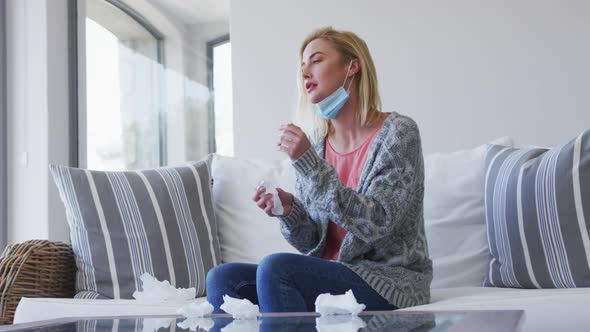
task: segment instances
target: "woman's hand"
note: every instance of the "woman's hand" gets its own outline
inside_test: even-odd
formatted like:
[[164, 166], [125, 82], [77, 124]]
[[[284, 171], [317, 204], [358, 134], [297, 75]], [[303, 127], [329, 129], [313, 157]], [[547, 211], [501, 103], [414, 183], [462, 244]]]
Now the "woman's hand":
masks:
[[293, 208], [294, 196], [290, 193], [286, 192], [279, 188], [277, 190], [279, 194], [279, 198], [283, 206], [284, 211], [282, 215], [274, 215], [271, 211], [274, 205], [273, 203], [272, 196], [274, 194], [263, 194], [267, 189], [262, 185], [257, 187], [254, 195], [253, 200], [266, 214], [272, 217], [283, 216], [288, 216]]
[[311, 145], [306, 135], [298, 126], [291, 124], [281, 125], [279, 129], [279, 141], [277, 142], [277, 146], [279, 150], [285, 152], [289, 156], [292, 161], [299, 159], [311, 146]]

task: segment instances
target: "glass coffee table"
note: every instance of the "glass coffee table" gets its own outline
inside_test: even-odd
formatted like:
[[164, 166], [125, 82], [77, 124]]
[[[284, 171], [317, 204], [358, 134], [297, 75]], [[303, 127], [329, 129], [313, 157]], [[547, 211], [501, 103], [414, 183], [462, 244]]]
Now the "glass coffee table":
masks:
[[468, 331], [520, 331], [524, 321], [524, 311], [437, 311], [433, 312], [415, 311], [365, 311], [356, 316], [342, 315], [321, 317], [316, 313], [274, 313], [264, 314], [256, 320], [235, 320], [228, 314], [218, 314], [203, 318], [186, 319], [182, 317], [172, 316], [121, 317], [113, 318], [103, 317], [83, 318], [67, 318], [30, 323], [0, 326], [0, 331], [63, 332], [73, 331], [80, 332], [114, 332], [118, 331], [149, 332], [185, 331], [210, 332], [245, 332], [288, 331], [348, 332], [389, 331], [451, 331], [455, 332]]

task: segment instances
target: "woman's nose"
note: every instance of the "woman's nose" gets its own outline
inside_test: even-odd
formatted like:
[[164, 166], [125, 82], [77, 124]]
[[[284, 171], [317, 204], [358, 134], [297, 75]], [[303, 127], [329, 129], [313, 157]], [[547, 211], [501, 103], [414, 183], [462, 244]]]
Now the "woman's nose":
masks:
[[302, 76], [304, 79], [310, 78], [311, 74], [307, 65], [303, 65], [301, 68]]

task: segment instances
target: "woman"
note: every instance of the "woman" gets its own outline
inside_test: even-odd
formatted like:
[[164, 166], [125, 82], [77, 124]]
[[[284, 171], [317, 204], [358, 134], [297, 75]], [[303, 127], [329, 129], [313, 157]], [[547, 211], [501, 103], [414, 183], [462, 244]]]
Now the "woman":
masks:
[[375, 68], [366, 43], [353, 33], [327, 27], [315, 31], [306, 38], [301, 46], [300, 109], [313, 105], [319, 116], [319, 141], [312, 146], [304, 132], [293, 124], [281, 126], [277, 148], [291, 158], [297, 175], [296, 195], [278, 189], [284, 213], [278, 216], [272, 214], [272, 194], [264, 194], [265, 188], [261, 186], [256, 189], [253, 199], [268, 215], [278, 217], [284, 237], [304, 255], [280, 253], [267, 256], [259, 265], [234, 263], [220, 265], [210, 271], [207, 280], [207, 299], [219, 313], [223, 294], [238, 298], [246, 298], [259, 305], [262, 312], [294, 312], [313, 311], [315, 298], [321, 293], [342, 294], [351, 288], [358, 302], [366, 305], [366, 310], [387, 310], [429, 303], [429, 289], [432, 278], [432, 266], [428, 254], [423, 222], [423, 161], [419, 132], [414, 120], [396, 113], [382, 113]]

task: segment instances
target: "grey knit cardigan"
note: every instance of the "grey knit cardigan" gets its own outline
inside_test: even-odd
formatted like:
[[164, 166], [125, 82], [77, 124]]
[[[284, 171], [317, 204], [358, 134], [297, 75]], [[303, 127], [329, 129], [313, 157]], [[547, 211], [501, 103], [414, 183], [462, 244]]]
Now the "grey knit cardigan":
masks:
[[348, 233], [343, 240], [338, 260], [356, 273], [391, 304], [401, 308], [429, 303], [430, 297], [430, 285], [432, 278], [432, 263], [429, 258], [423, 218], [424, 170], [419, 130], [415, 122], [410, 118], [394, 112], [388, 116], [369, 150], [356, 191], [342, 184], [335, 169], [323, 159], [324, 154], [325, 138], [321, 139], [293, 163], [296, 173], [296, 191], [293, 209], [288, 216], [280, 217], [281, 231], [286, 240], [303, 254], [321, 257], [325, 247], [328, 222], [331, 220], [345, 229]]

